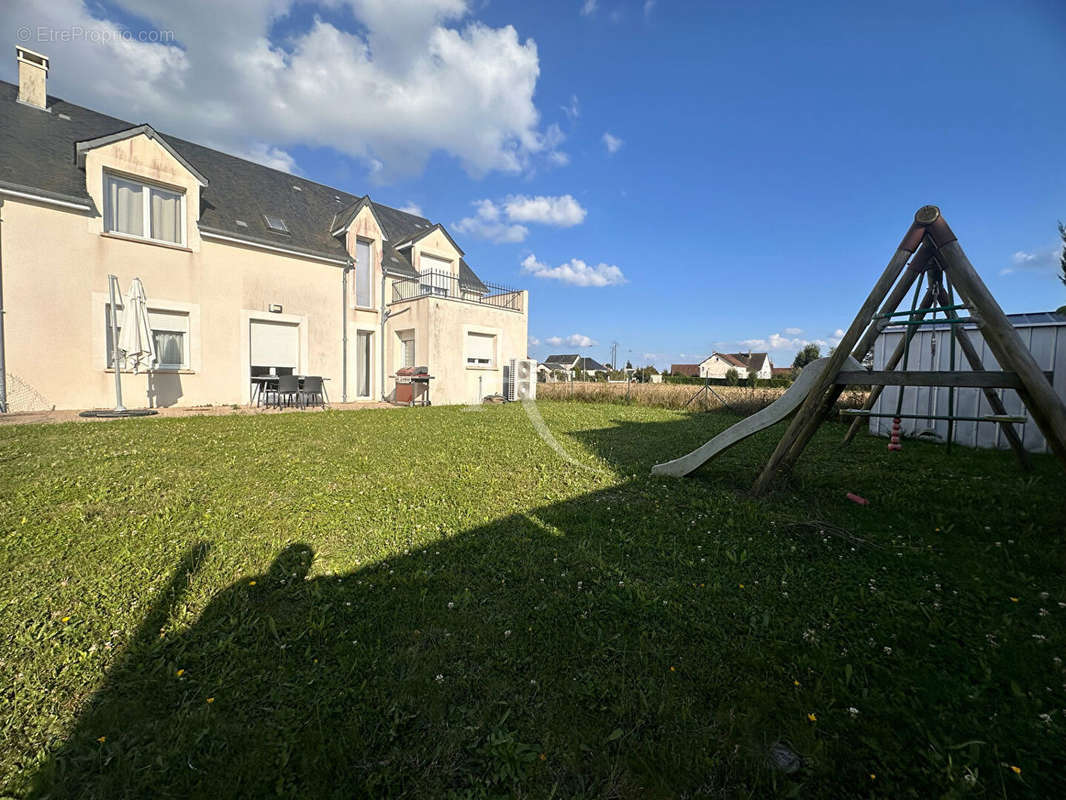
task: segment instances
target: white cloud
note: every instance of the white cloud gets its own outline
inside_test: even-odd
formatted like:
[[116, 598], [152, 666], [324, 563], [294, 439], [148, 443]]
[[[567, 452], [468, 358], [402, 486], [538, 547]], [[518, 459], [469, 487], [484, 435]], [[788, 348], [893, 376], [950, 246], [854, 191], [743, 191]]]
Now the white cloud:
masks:
[[796, 327], [789, 327], [784, 329], [783, 333], [789, 336], [796, 336], [802, 333], [803, 329]]
[[406, 205], [399, 207], [399, 210], [418, 216], [424, 216], [423, 209], [416, 203], [409, 201]]
[[1042, 273], [1054, 273], [1060, 268], [1060, 260], [1063, 249], [1062, 244], [1036, 251], [1018, 251], [1013, 254], [1011, 261], [1011, 265], [1000, 270], [1000, 275], [1007, 275], [1022, 271], [1028, 271]]
[[583, 334], [574, 333], [566, 337], [556, 336], [550, 337], [545, 340], [545, 343], [552, 346], [557, 346], [564, 345], [574, 347], [589, 347], [598, 345], [597, 341]]
[[601, 287], [624, 284], [627, 280], [619, 267], [602, 263], [592, 266], [579, 259], [574, 258], [554, 268], [536, 260], [535, 254], [531, 254], [522, 261], [523, 271], [536, 277], [557, 280], [570, 285], [585, 287]]
[[580, 13], [584, 16], [590, 16], [596, 12], [598, 5], [598, 0], [584, 0]]
[[271, 146], [261, 142], [256, 142], [249, 149], [232, 154], [268, 167], [290, 173], [299, 173], [295, 160], [290, 154], [279, 148]]
[[571, 227], [582, 222], [588, 213], [570, 194], [559, 196], [537, 196], [513, 195], [498, 203], [490, 199], [484, 199], [473, 202], [477, 209], [476, 214], [454, 223], [454, 228], [460, 232], [499, 243], [523, 242], [530, 231], [523, 223], [538, 224], [560, 227]]
[[620, 150], [624, 143], [622, 139], [613, 135], [609, 132], [605, 132], [603, 135], [602, 140], [609, 155], [613, 155]]
[[645, 0], [643, 6], [643, 10], [645, 17], [649, 17], [654, 9], [656, 4], [656, 0]]
[[576, 94], [572, 94], [569, 102], [567, 105], [561, 106], [561, 109], [568, 118], [572, 121], [576, 120], [580, 115], [580, 107], [579, 100]]
[[453, 225], [456, 231], [498, 243], [512, 243], [524, 241], [529, 231], [524, 225], [511, 224], [501, 219], [501, 208], [491, 200], [483, 199], [473, 203], [477, 208], [476, 215], [462, 219]]
[[513, 26], [494, 28], [470, 18], [466, 0], [319, 0], [324, 9], [344, 4], [355, 22], [351, 33], [312, 13], [311, 21], [281, 41], [270, 40], [272, 28], [305, 0], [192, 0], [179, 4], [164, 0], [137, 2], [135, 12], [150, 28], [174, 33], [170, 42], [143, 42], [123, 36], [119, 24], [106, 20], [107, 6], [88, 0], [29, 0], [0, 14], [0, 41], [16, 41], [19, 28], [68, 31], [79, 27], [88, 34], [73, 42], [25, 42], [51, 56], [50, 91], [70, 101], [198, 141], [215, 142], [231, 152], [246, 153], [262, 141], [282, 154], [293, 146], [330, 147], [369, 165], [379, 162], [378, 181], [419, 173], [433, 152], [453, 155], [472, 175], [494, 171], [521, 172], [549, 153], [533, 96], [541, 68], [534, 40], [522, 40]]
[[584, 221], [587, 211], [569, 194], [559, 196], [542, 196], [528, 197], [524, 195], [509, 196], [504, 203], [504, 208], [510, 221], [536, 223], [558, 227], [572, 227]]
[[530, 348], [539, 346], [541, 344], [540, 340], [536, 337], [530, 336], [527, 341], [527, 344]]

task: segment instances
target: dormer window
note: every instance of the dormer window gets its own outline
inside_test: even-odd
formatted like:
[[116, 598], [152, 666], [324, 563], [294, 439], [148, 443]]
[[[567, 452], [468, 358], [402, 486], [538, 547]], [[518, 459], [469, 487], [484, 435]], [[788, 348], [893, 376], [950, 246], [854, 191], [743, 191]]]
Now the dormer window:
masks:
[[274, 232], [281, 233], [286, 235], [290, 233], [284, 220], [280, 217], [264, 214], [264, 219], [268, 228]]
[[184, 193], [105, 173], [105, 223], [107, 232], [172, 244], [185, 245], [185, 214]]

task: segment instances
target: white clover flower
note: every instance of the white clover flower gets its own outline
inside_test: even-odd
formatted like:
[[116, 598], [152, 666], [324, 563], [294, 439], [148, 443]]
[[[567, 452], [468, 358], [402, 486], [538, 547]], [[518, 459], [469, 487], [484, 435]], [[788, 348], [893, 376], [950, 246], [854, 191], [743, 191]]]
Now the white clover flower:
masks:
[[859, 711], [857, 708], [853, 707], [849, 707], [848, 709], [848, 713], [853, 717], [855, 717], [859, 715]]
[[444, 680], [444, 675], [442, 674], [437, 674], [435, 677], [435, 681], [441, 684]]
[[447, 605], [447, 606], [449, 609], [453, 609], [455, 604], [451, 601], [449, 601]]

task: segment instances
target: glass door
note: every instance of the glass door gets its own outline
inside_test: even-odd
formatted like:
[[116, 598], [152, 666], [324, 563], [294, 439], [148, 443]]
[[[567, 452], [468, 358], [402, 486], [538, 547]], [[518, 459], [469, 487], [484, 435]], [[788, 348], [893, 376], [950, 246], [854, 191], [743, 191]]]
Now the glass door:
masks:
[[369, 399], [371, 394], [371, 374], [372, 332], [366, 331], [358, 331], [356, 339], [356, 396], [361, 399]]

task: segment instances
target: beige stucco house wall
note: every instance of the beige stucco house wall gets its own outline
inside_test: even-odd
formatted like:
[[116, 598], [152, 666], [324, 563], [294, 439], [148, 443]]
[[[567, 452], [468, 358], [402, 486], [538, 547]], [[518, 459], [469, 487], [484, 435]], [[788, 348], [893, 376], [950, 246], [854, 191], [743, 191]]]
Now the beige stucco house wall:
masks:
[[[729, 369], [736, 369], [739, 377], [742, 379], [748, 377], [748, 370], [744, 367], [738, 366], [721, 357], [719, 353], [714, 353], [699, 364], [699, 377], [704, 378], [713, 378], [720, 379], [725, 378]], [[769, 380], [772, 375], [772, 365], [768, 357], [763, 363], [758, 373], [758, 378]]]
[[[391, 393], [399, 355], [399, 332], [414, 332], [416, 363], [428, 366], [435, 377], [431, 397], [434, 403], [471, 403], [479, 383], [485, 394], [500, 390], [502, 366], [511, 358], [525, 358], [529, 295], [522, 293], [514, 311], [451, 297], [425, 297], [393, 303], [393, 278], [382, 273], [382, 232], [368, 206], [356, 216], [343, 238], [353, 259], [358, 239], [369, 241], [373, 255], [372, 304], [356, 308], [352, 272], [344, 295], [344, 261], [313, 257], [202, 235], [197, 225], [201, 179], [154, 137], [141, 134], [89, 150], [83, 154], [87, 189], [96, 208], [89, 211], [22, 197], [4, 196], [3, 227], [6, 354], [10, 388], [15, 380], [31, 388], [46, 404], [61, 408], [109, 407], [114, 403], [113, 377], [107, 357], [107, 275], [116, 275], [124, 291], [135, 276], [143, 280], [151, 309], [187, 319], [187, 363], [184, 368], [121, 376], [127, 407], [248, 403], [250, 398], [250, 329], [260, 321], [293, 329], [299, 345], [298, 373], [323, 375], [331, 401], [340, 400], [345, 391], [343, 327], [347, 317], [347, 399], [378, 400]], [[167, 188], [184, 194], [183, 241], [180, 245], [163, 244], [106, 232], [102, 215], [105, 171]], [[467, 366], [463, 347], [468, 330], [494, 333], [497, 353], [494, 365], [474, 369]], [[424, 255], [446, 259], [457, 272], [459, 253], [439, 231], [413, 244], [416, 269]], [[361, 367], [355, 344], [359, 330], [371, 335], [370, 393], [357, 398], [355, 374]], [[388, 310], [391, 317], [382, 331], [382, 314]]]

